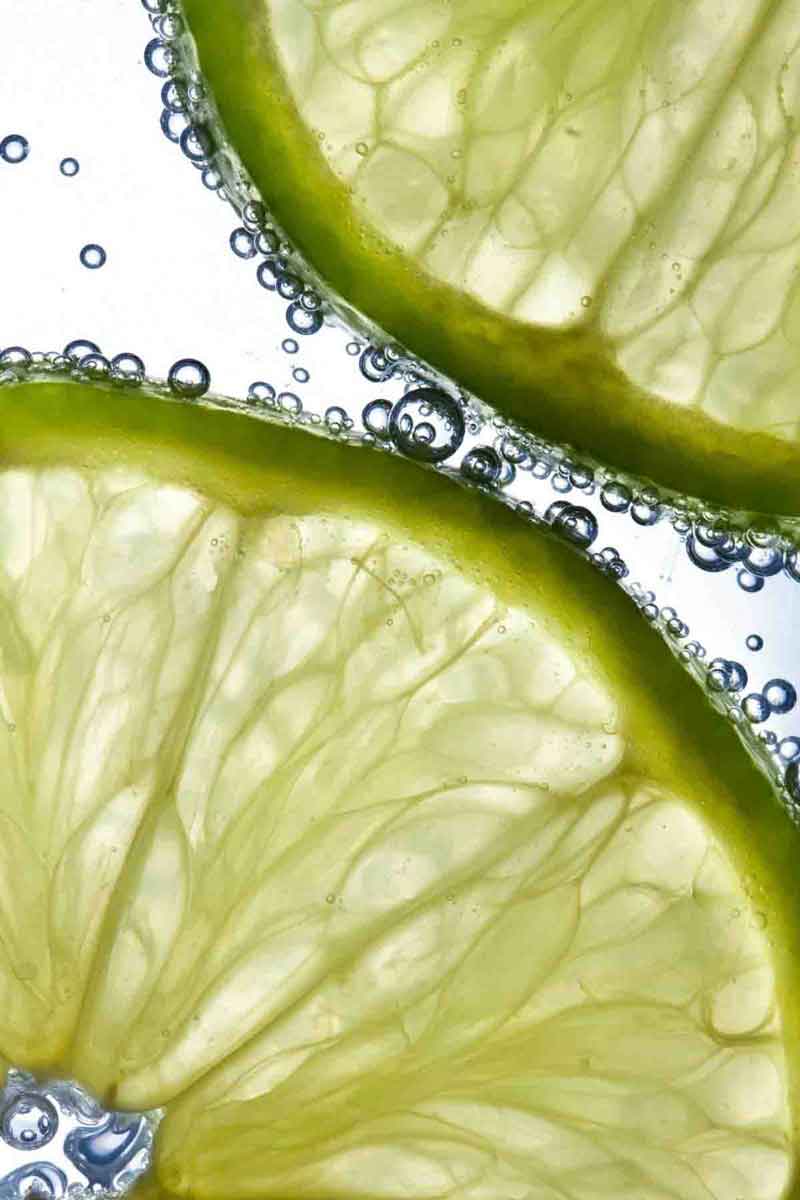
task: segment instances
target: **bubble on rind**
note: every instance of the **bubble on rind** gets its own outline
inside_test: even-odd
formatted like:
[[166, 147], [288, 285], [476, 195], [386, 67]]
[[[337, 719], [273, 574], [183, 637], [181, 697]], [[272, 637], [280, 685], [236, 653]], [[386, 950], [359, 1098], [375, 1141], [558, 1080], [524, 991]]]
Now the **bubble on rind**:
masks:
[[145, 377], [145, 365], [143, 361], [138, 355], [128, 352], [122, 352], [111, 359], [112, 376], [116, 381], [137, 385], [143, 382]]
[[462, 461], [460, 469], [463, 476], [472, 482], [484, 487], [494, 487], [500, 479], [503, 464], [499, 455], [492, 447], [480, 446], [474, 448], [467, 453]]
[[55, 1108], [45, 1097], [34, 1092], [23, 1092], [18, 1094], [7, 1104], [0, 1119], [0, 1131], [4, 1140], [10, 1145], [20, 1149], [29, 1150], [39, 1149], [52, 1140], [58, 1130], [58, 1116]]
[[572, 505], [565, 501], [556, 501], [548, 508], [544, 519], [562, 536], [574, 544], [585, 548], [592, 544], [598, 534], [598, 523], [593, 513], [584, 507]]
[[754, 724], [763, 722], [768, 718], [771, 712], [770, 705], [765, 696], [759, 693], [751, 693], [742, 700], [741, 707], [744, 714], [750, 722]]
[[100, 347], [95, 343], [87, 339], [75, 339], [67, 344], [64, 348], [63, 353], [67, 358], [76, 363], [90, 353], [101, 353]]
[[270, 403], [275, 400], [276, 394], [275, 388], [270, 384], [264, 381], [255, 381], [249, 385], [248, 394], [248, 400], [255, 403]]
[[633, 498], [631, 491], [626, 485], [616, 481], [610, 481], [603, 488], [600, 496], [601, 502], [608, 511], [615, 513], [627, 512]]
[[24, 369], [30, 366], [33, 360], [32, 356], [28, 350], [20, 346], [8, 346], [0, 352], [0, 368], [15, 367]]
[[797, 803], [800, 803], [800, 760], [793, 760], [786, 769], [785, 778], [785, 786], [792, 800]]
[[189, 398], [199, 398], [208, 391], [210, 384], [210, 373], [205, 365], [199, 360], [192, 358], [185, 358], [179, 360], [172, 365], [168, 374], [168, 385], [175, 394]]
[[164, 78], [168, 77], [175, 64], [175, 57], [174, 52], [161, 38], [154, 38], [146, 45], [144, 53], [144, 62], [150, 72], [156, 76]]
[[367, 404], [362, 411], [362, 420], [365, 427], [373, 436], [381, 440], [386, 440], [390, 439], [389, 422], [392, 406], [389, 401], [378, 399]]
[[440, 463], [451, 457], [462, 444], [465, 434], [465, 423], [463, 414], [457, 402], [445, 393], [435, 388], [424, 387], [411, 390], [393, 406], [389, 421], [389, 435], [398, 449], [409, 457], [421, 462]]

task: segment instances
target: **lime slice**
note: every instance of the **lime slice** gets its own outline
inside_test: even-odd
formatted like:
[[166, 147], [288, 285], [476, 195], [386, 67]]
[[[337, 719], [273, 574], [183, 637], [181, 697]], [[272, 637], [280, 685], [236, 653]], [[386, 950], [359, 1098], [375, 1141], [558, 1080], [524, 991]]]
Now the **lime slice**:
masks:
[[72, 1075], [117, 1108], [166, 1108], [147, 1194], [221, 1198], [587, 1197], [780, 1198], [793, 1174], [800, 1019], [797, 833], [735, 738], [623, 594], [566, 550], [491, 503], [399, 461], [230, 415], [76, 383], [31, 383], [2, 389], [0, 497], [0, 896], [0, 1054], [16, 1067]]
[[340, 293], [415, 351], [526, 424], [661, 482], [738, 507], [797, 512], [800, 503], [800, 355], [796, 57], [800, 23], [795, 5], [746, 0], [721, 6], [711, 0], [649, 0], [635, 5], [557, 0], [457, 0], [442, 4], [405, 0], [241, 0], [221, 6], [211, 0], [184, 0], [185, 10], [227, 131], [281, 224]]

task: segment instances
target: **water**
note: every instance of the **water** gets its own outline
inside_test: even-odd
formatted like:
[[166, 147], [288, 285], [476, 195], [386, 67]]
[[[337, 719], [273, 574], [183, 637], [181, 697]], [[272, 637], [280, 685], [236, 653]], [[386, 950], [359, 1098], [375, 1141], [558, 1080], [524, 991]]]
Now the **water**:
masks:
[[525, 519], [547, 524], [626, 590], [716, 702], [728, 713], [751, 751], [793, 800], [787, 748], [800, 733], [795, 697], [800, 681], [800, 636], [787, 616], [800, 601], [796, 528], [787, 522], [771, 531], [747, 530], [730, 515], [669, 495], [526, 435], [385, 338], [371, 323], [336, 303], [272, 221], [232, 152], [219, 141], [215, 118], [175, 4], [150, 0], [92, 0], [76, 9], [34, 0], [3, 15], [4, 36], [17, 49], [0, 85], [0, 107], [8, 132], [0, 131], [0, 231], [6, 278], [16, 281], [0, 295], [0, 379], [64, 366], [84, 377], [163, 381], [175, 399], [239, 408], [267, 420], [287, 420], [316, 432], [400, 454], [494, 495]]
[[129, 1190], [150, 1167], [153, 1139], [161, 1114], [118, 1113], [106, 1110], [87, 1092], [72, 1080], [37, 1080], [33, 1075], [11, 1068], [0, 1096], [0, 1200], [17, 1200], [21, 1197], [79, 1200], [83, 1197], [119, 1195]]

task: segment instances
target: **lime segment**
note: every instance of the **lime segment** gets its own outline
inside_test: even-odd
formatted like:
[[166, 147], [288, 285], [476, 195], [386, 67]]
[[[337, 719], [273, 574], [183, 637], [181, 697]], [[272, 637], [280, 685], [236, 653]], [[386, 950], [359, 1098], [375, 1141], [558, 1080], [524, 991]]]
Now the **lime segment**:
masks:
[[0, 1049], [14, 1064], [70, 1074], [123, 1109], [165, 1108], [151, 1189], [191, 1197], [487, 1197], [658, 1197], [779, 1200], [793, 1171], [797, 1010], [796, 832], [721, 722], [620, 593], [543, 535], [409, 465], [230, 416], [166, 405], [150, 396], [42, 384], [8, 389], [0, 495], [3, 630], [0, 816], [14, 835], [4, 865]]
[[538, 432], [576, 445], [667, 484], [735, 506], [797, 511], [800, 354], [796, 322], [798, 274], [795, 58], [800, 31], [795, 5], [754, 0], [723, 6], [704, 0], [628, 4], [463, 0], [435, 5], [393, 0], [237, 0], [222, 13], [207, 0], [185, 0], [186, 12], [226, 128], [278, 218], [331, 284], [399, 340]]

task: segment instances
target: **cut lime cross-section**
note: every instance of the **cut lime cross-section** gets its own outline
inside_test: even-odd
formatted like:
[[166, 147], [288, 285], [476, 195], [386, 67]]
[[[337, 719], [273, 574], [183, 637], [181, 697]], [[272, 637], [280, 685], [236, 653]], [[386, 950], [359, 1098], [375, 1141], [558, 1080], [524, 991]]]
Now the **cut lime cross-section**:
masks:
[[6, 386], [0, 396], [0, 1054], [15, 1067], [75, 1078], [116, 1108], [165, 1110], [146, 1196], [376, 1200], [561, 1199], [780, 1200], [795, 1171], [799, 1023], [797, 833], [734, 736], [623, 595], [563, 547], [490, 502], [400, 461], [223, 413], [71, 382]]
[[278, 219], [340, 293], [415, 351], [540, 433], [594, 451], [608, 461], [737, 507], [786, 512], [800, 509], [800, 173], [796, 127], [800, 13], [794, 0], [580, 0], [430, 0], [182, 0], [227, 131]]

